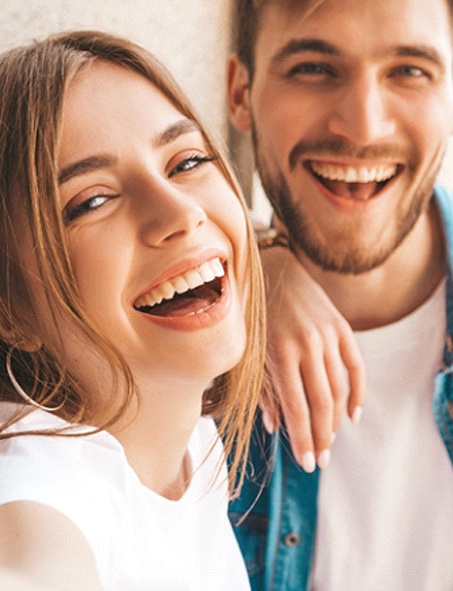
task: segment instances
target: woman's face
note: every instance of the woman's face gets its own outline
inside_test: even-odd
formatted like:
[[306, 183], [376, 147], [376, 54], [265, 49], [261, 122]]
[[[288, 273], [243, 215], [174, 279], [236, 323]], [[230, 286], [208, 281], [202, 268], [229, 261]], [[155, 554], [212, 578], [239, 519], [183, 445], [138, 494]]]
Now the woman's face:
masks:
[[[65, 221], [70, 255], [80, 295], [90, 318], [101, 332], [119, 349], [139, 383], [150, 379], [160, 383], [206, 382], [231, 368], [240, 360], [245, 344], [244, 303], [245, 299], [246, 227], [244, 213], [238, 199], [215, 163], [196, 125], [184, 117], [156, 87], [139, 75], [116, 65], [100, 61], [85, 67], [70, 85], [64, 101], [58, 159], [62, 215]], [[66, 354], [71, 364], [77, 363], [87, 352], [68, 344]]]

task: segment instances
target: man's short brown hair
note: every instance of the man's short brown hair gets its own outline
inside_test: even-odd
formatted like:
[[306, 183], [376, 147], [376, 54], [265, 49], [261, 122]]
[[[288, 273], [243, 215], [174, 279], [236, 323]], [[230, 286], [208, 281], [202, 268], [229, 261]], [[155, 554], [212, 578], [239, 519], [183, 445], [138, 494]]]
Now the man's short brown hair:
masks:
[[[253, 77], [254, 70], [255, 48], [263, 13], [266, 8], [272, 5], [308, 15], [326, 1], [324, 0], [233, 0], [232, 5], [232, 16], [233, 32], [232, 36], [233, 50], [248, 69], [250, 76]], [[452, 17], [453, 14], [453, 0], [446, 0]]]
[[232, 6], [233, 40], [233, 51], [236, 52], [239, 58], [246, 66], [249, 71], [250, 75], [253, 75], [254, 65], [254, 52], [260, 26], [261, 17], [264, 11], [268, 6], [274, 5], [284, 9], [297, 11], [300, 13], [302, 9], [308, 13], [324, 3], [325, 0], [233, 0]]

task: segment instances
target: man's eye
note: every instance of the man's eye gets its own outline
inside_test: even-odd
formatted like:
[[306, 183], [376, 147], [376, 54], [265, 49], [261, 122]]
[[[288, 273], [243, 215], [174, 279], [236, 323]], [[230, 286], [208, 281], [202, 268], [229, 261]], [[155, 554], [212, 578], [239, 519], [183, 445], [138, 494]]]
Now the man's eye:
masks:
[[394, 75], [398, 76], [411, 77], [415, 78], [418, 77], [424, 77], [428, 76], [429, 77], [427, 73], [421, 68], [416, 66], [402, 66], [395, 69]]
[[77, 218], [82, 216], [99, 208], [109, 200], [118, 196], [116, 195], [111, 195], [99, 194], [86, 199], [78, 204], [72, 205], [70, 201], [65, 207], [63, 211], [63, 219], [65, 224], [68, 224]]
[[177, 165], [173, 167], [169, 173], [169, 178], [176, 174], [186, 172], [194, 169], [200, 166], [205, 163], [214, 161], [217, 158], [213, 155], [194, 154], [180, 161]]
[[317, 76], [322, 75], [327, 75], [334, 76], [333, 69], [325, 64], [314, 62], [305, 62], [303, 63], [299, 63], [291, 68], [288, 73], [289, 77], [297, 75]]

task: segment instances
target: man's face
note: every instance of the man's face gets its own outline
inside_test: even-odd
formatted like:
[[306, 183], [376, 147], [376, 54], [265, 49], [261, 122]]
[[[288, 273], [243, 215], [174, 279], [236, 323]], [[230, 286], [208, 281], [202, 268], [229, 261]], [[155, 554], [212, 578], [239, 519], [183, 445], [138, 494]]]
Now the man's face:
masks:
[[452, 55], [449, 11], [445, 0], [328, 0], [308, 16], [271, 6], [264, 11], [255, 49], [255, 73], [250, 86], [245, 67], [233, 57], [230, 67], [229, 90], [232, 117], [238, 128], [252, 128], [260, 175], [266, 192], [297, 245], [321, 268], [347, 273], [362, 273], [382, 264], [408, 234], [427, 205], [451, 129], [452, 111]]

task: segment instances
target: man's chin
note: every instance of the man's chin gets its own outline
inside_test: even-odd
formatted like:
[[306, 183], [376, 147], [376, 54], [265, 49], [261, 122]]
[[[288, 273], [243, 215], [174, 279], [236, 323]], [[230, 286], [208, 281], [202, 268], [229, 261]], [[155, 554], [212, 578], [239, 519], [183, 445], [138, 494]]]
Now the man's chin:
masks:
[[390, 247], [387, 251], [374, 252], [370, 253], [365, 257], [364, 254], [365, 249], [350, 250], [347, 252], [342, 252], [336, 249], [334, 253], [333, 249], [321, 248], [312, 244], [302, 243], [293, 241], [297, 246], [297, 250], [301, 251], [312, 263], [324, 271], [347, 275], [360, 275], [371, 271], [385, 263], [395, 249]]

